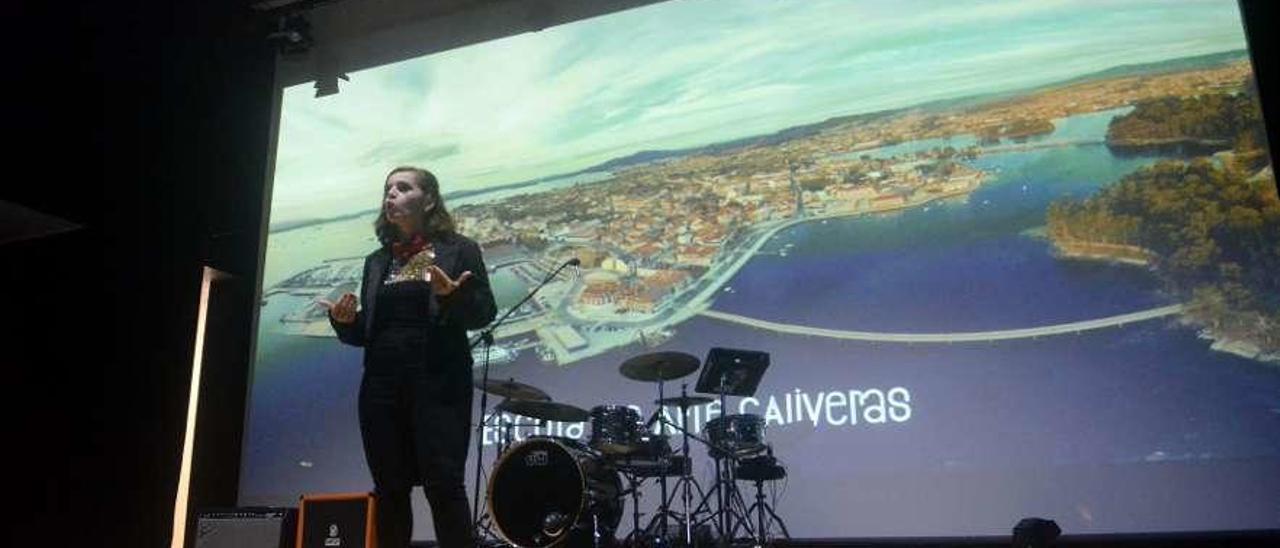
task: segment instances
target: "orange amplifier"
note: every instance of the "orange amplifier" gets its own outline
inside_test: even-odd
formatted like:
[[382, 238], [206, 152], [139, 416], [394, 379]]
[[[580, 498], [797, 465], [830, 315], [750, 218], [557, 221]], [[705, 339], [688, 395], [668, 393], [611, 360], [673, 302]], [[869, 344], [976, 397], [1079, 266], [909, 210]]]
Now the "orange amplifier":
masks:
[[375, 499], [372, 493], [306, 494], [300, 498], [298, 514], [296, 548], [376, 548]]

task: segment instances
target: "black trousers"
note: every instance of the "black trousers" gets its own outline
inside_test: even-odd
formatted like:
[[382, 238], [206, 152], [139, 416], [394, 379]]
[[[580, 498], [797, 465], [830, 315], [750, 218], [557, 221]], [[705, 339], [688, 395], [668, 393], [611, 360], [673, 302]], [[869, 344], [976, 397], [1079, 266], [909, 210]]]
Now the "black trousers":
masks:
[[374, 483], [377, 502], [376, 522], [380, 548], [407, 548], [414, 528], [409, 495], [414, 486], [422, 485], [431, 510], [438, 543], [445, 548], [474, 546], [470, 509], [464, 485], [466, 455], [469, 445], [472, 388], [469, 371], [464, 366], [443, 374], [420, 363], [366, 364], [359, 396], [359, 419], [366, 458]]

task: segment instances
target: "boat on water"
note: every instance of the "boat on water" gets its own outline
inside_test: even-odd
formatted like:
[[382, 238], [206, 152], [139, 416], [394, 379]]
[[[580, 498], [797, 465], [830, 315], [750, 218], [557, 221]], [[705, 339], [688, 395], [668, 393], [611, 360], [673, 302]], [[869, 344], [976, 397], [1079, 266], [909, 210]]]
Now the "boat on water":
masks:
[[638, 330], [635, 340], [642, 346], [649, 347], [656, 347], [662, 345], [674, 336], [674, 330], [666, 328], [658, 328], [646, 330]]
[[[500, 344], [496, 344], [488, 349], [488, 359], [490, 365], [498, 365], [512, 362], [517, 358], [519, 354], [518, 350]], [[478, 367], [483, 366], [486, 354], [486, 350], [483, 345], [479, 345], [472, 349], [472, 355], [475, 366]]]
[[541, 344], [536, 347], [537, 353], [541, 361], [545, 363], [556, 363], [557, 361], [555, 354], [546, 344]]

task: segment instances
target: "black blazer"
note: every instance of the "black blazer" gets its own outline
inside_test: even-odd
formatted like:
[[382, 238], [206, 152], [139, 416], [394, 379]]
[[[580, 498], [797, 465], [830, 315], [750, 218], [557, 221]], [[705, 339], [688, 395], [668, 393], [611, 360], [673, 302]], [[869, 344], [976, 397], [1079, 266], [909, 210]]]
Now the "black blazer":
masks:
[[[449, 361], [458, 360], [470, 367], [473, 363], [466, 331], [479, 329], [488, 325], [496, 316], [496, 306], [479, 245], [465, 236], [456, 233], [434, 239], [435, 264], [455, 280], [463, 271], [470, 271], [473, 276], [447, 297], [438, 299], [432, 294], [429, 311], [432, 328], [433, 356]], [[341, 324], [330, 318], [330, 322], [341, 341], [347, 344], [364, 347], [373, 337], [377, 290], [385, 277], [391, 262], [391, 251], [385, 246], [368, 255], [365, 259], [360, 300], [361, 307], [354, 322], [349, 324]]]

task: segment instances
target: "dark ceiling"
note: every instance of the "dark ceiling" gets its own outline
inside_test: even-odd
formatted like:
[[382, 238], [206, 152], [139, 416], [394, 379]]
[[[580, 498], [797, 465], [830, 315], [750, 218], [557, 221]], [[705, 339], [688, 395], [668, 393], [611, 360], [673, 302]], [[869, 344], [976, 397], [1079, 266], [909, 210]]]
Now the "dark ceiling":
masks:
[[284, 86], [307, 82], [321, 75], [347, 73], [470, 44], [525, 32], [534, 32], [548, 27], [653, 3], [661, 0], [340, 0], [323, 1], [288, 0], [269, 0], [252, 3], [254, 9], [276, 21], [290, 14], [303, 14], [309, 24], [314, 45], [301, 55], [283, 55], [277, 70], [277, 82]]

